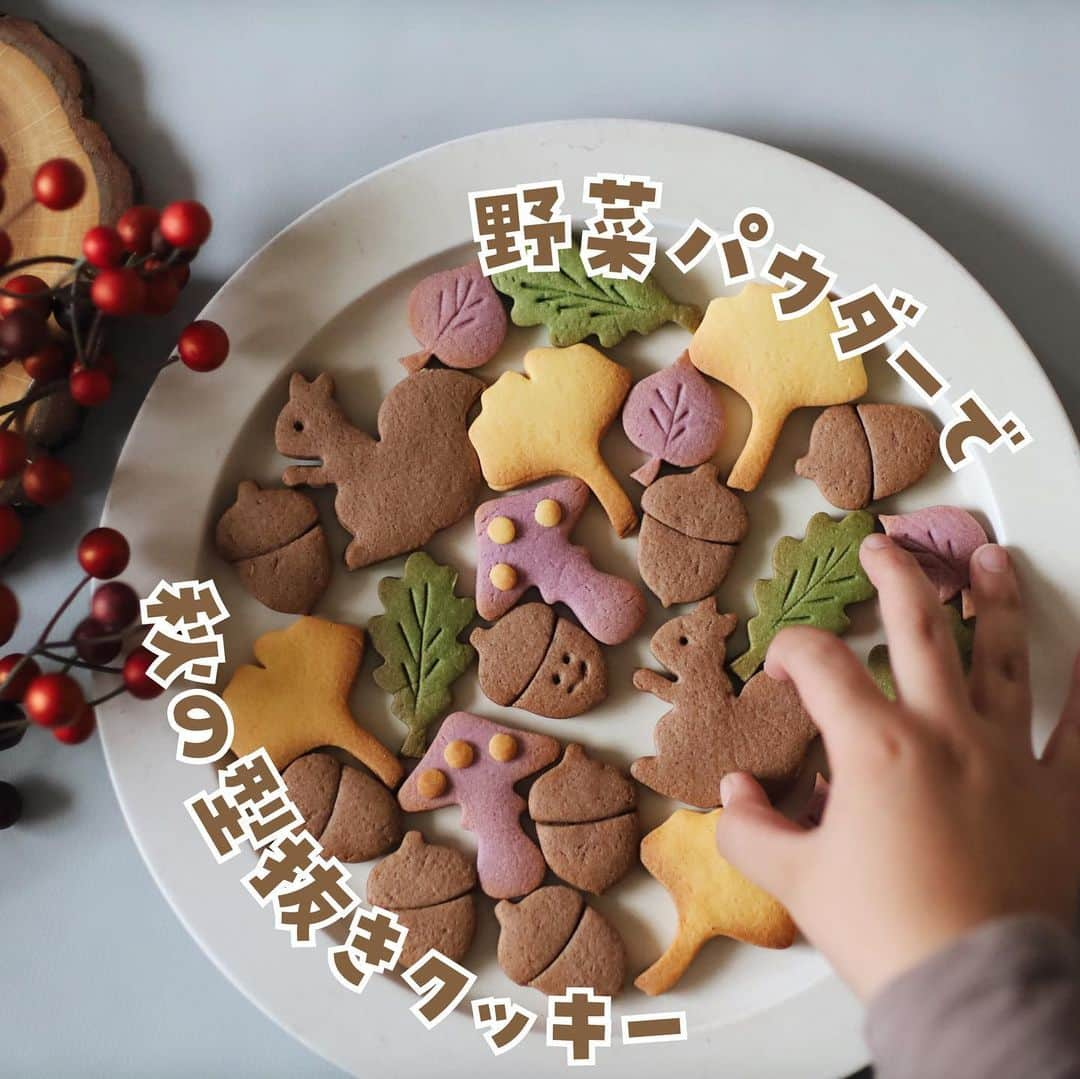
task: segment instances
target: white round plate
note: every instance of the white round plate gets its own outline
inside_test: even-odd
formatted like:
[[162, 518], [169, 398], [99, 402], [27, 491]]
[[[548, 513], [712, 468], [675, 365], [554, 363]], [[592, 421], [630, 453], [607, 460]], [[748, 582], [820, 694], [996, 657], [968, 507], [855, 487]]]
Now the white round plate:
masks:
[[[1077, 446], [1066, 417], [1032, 354], [995, 304], [953, 259], [911, 223], [872, 196], [819, 167], [762, 144], [698, 128], [630, 120], [556, 122], [479, 134], [423, 152], [360, 180], [301, 217], [243, 266], [205, 310], [231, 334], [232, 354], [220, 372], [204, 377], [174, 365], [158, 379], [135, 422], [116, 471], [104, 520], [128, 535], [135, 554], [129, 579], [145, 593], [158, 581], [214, 577], [232, 614], [225, 637], [230, 666], [249, 660], [254, 636], [291, 620], [263, 609], [242, 591], [209, 542], [214, 522], [243, 478], [275, 483], [285, 462], [274, 452], [272, 428], [291, 370], [334, 372], [340, 400], [357, 425], [373, 431], [378, 402], [403, 372], [397, 358], [415, 349], [406, 320], [407, 293], [422, 275], [472, 258], [466, 193], [559, 177], [578, 223], [586, 216], [579, 196], [583, 176], [603, 171], [646, 175], [664, 181], [663, 212], [654, 216], [663, 247], [697, 217], [725, 233], [739, 209], [758, 204], [773, 213], [779, 242], [821, 250], [846, 293], [874, 282], [912, 292], [928, 309], [908, 338], [951, 384], [950, 398], [974, 388], [998, 414], [1013, 409], [1034, 434], [1034, 444], [1015, 454], [1001, 448], [952, 476], [939, 462], [927, 480], [880, 508], [904, 511], [945, 501], [972, 509], [1020, 555], [1032, 610], [1039, 719], [1044, 726], [1055, 709], [1080, 621]], [[410, 1013], [413, 995], [391, 975], [374, 979], [360, 998], [343, 990], [329, 975], [324, 946], [295, 950], [239, 884], [255, 860], [246, 853], [217, 866], [186, 814], [183, 800], [216, 783], [212, 769], [177, 763], [163, 698], [145, 704], [122, 696], [103, 718], [102, 733], [115, 788], [136, 842], [176, 913], [224, 973], [269, 1015], [316, 1051], [354, 1074], [458, 1076], [549, 1073], [563, 1066], [564, 1050], [544, 1045], [543, 1022], [507, 1058], [493, 1058], [464, 1008], [430, 1032]], [[684, 1075], [819, 1076], [844, 1074], [864, 1063], [860, 1010], [817, 953], [803, 943], [780, 953], [714, 940], [674, 991], [654, 1001], [631, 989], [616, 1001], [613, 1046], [598, 1052], [599, 1071], [643, 1076], [662, 1066]], [[605, 759], [624, 765], [651, 750], [651, 733], [665, 706], [629, 686], [633, 667], [652, 664], [646, 642], [665, 616], [654, 601], [645, 632], [610, 654], [613, 694], [600, 710], [571, 721], [546, 721], [487, 703], [469, 674], [455, 689], [455, 705], [584, 743]], [[828, 509], [813, 485], [791, 473], [815, 413], [805, 409], [790, 420], [762, 485], [747, 498], [752, 530], [719, 594], [721, 608], [749, 617], [752, 581], [769, 573], [769, 553], [780, 535], [801, 535], [812, 512]], [[669, 896], [640, 868], [597, 904], [622, 929], [634, 975], [659, 956], [675, 929]], [[378, 611], [377, 580], [402, 568], [400, 559], [349, 574], [341, 567], [317, 614], [362, 625]], [[481, 932], [467, 963], [479, 976], [474, 995], [505, 995], [543, 1015], [542, 995], [511, 985], [494, 964], [495, 920], [485, 901]], [[622, 1047], [618, 1017], [652, 1010], [686, 1010], [690, 1037], [683, 1043]], [[632, 336], [609, 353], [639, 377], [674, 360], [690, 338], [672, 325], [648, 337]], [[635, 540], [617, 541], [594, 504], [578, 531], [601, 568], [633, 576]], [[670, 295], [699, 304], [724, 291], [718, 259], [681, 276], [662, 255], [656, 272]], [[390, 745], [402, 735], [373, 681], [369, 654], [352, 700], [355, 714]], [[475, 570], [468, 519], [435, 538], [432, 554], [461, 568], [461, 590], [471, 592]], [[512, 329], [498, 358], [477, 373], [489, 381], [546, 339], [546, 330]], [[872, 398], [919, 402], [879, 358], [868, 361]], [[643, 460], [615, 427], [603, 447], [628, 492], [638, 493], [627, 474]], [[472, 847], [453, 807], [415, 820], [427, 833]], [[730, 422], [720, 464], [733, 460], [746, 430], [746, 405], [724, 390]], [[863, 604], [849, 640], [863, 654], [879, 638], [872, 604]], [[657, 825], [674, 805], [648, 793], [642, 801], [646, 827]], [[318, 498], [337, 555], [345, 541], [325, 490]], [[359, 891], [369, 866], [355, 873]]]

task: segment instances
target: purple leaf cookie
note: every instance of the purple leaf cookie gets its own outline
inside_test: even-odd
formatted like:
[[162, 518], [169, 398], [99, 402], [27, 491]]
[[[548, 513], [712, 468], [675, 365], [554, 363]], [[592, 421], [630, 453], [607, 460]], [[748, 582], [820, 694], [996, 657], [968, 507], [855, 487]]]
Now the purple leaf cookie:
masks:
[[605, 645], [620, 644], [638, 631], [645, 617], [646, 605], [642, 591], [628, 580], [596, 570], [586, 548], [571, 544], [569, 535], [586, 506], [590, 490], [577, 478], [567, 478], [484, 502], [474, 514], [478, 549], [476, 596], [478, 613], [490, 621], [504, 615], [530, 587], [536, 586], [546, 603], [562, 602], [572, 610], [588, 633]]
[[423, 349], [400, 360], [409, 371], [421, 369], [433, 355], [447, 366], [460, 369], [474, 368], [484, 364], [496, 354], [506, 336], [508, 321], [503, 304], [490, 279], [484, 276], [478, 262], [472, 262], [464, 266], [430, 275], [421, 280], [409, 294], [408, 315], [412, 332]]
[[673, 365], [638, 382], [631, 391], [623, 409], [622, 422], [626, 435], [635, 446], [653, 456], [631, 476], [646, 487], [655, 479], [662, 461], [680, 467], [693, 467], [709, 460], [718, 448], [724, 428], [723, 410], [706, 380], [691, 363], [688, 352], [684, 352]]

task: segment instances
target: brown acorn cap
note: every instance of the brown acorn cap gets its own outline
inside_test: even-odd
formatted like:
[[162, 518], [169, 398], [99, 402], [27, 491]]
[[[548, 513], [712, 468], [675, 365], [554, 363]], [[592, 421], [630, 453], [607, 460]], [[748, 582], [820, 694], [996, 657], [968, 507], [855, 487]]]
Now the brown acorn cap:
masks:
[[690, 473], [671, 474], [652, 483], [644, 492], [641, 503], [643, 512], [678, 532], [697, 539], [723, 543], [738, 543], [745, 537], [748, 527], [748, 517], [739, 497], [719, 481], [717, 465], [707, 461]]
[[387, 909], [398, 910], [432, 906], [458, 898], [475, 888], [477, 879], [473, 861], [457, 850], [443, 845], [426, 843], [421, 833], [414, 830], [406, 834], [399, 849], [374, 867], [368, 877], [366, 889], [367, 902]]
[[901, 492], [920, 480], [930, 468], [936, 453], [938, 444], [938, 432], [932, 423], [920, 410], [904, 405], [866, 403], [857, 406], [858, 416], [864, 428], [871, 455], [873, 475], [873, 499], [878, 500]]
[[498, 945], [498, 963], [503, 970], [517, 985], [527, 984], [549, 967], [561, 953], [573, 935], [580, 921], [584, 905], [584, 898], [574, 889], [559, 885], [549, 885], [540, 888], [516, 903], [508, 900], [499, 901], [494, 910], [501, 927]]
[[869, 504], [873, 493], [871, 455], [867, 438], [855, 409], [849, 404], [829, 406], [819, 415], [812, 428], [807, 453], [795, 462], [796, 475], [813, 480], [827, 501], [835, 507], [848, 510], [862, 509]]
[[216, 526], [215, 543], [221, 556], [231, 562], [254, 557], [287, 545], [318, 523], [318, 511], [313, 501], [301, 492], [282, 488], [262, 490], [254, 481], [246, 480], [238, 485], [236, 502], [223, 513]]
[[321, 836], [330, 818], [337, 798], [343, 765], [331, 754], [316, 751], [300, 757], [291, 763], [282, 774], [290, 798], [303, 817], [305, 828], [317, 839]]
[[541, 665], [554, 634], [556, 615], [553, 609], [544, 603], [534, 602], [514, 607], [488, 629], [477, 627], [468, 638], [479, 655], [479, 678], [484, 694], [497, 705], [509, 706], [523, 693]]
[[634, 809], [637, 804], [635, 784], [616, 767], [590, 758], [580, 744], [569, 744], [566, 749], [562, 761], [538, 779], [529, 792], [528, 804], [529, 814], [534, 821], [554, 824], [600, 821]]

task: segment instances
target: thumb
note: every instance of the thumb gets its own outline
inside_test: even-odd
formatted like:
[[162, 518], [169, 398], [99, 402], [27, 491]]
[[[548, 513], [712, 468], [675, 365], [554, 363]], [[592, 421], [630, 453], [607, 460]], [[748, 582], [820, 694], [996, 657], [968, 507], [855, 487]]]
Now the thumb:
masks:
[[805, 831], [774, 808], [759, 783], [747, 772], [727, 774], [721, 782], [720, 792], [723, 810], [717, 822], [716, 839], [720, 854], [749, 879], [787, 905], [793, 884], [801, 876], [796, 869], [804, 854], [800, 847], [808, 838]]

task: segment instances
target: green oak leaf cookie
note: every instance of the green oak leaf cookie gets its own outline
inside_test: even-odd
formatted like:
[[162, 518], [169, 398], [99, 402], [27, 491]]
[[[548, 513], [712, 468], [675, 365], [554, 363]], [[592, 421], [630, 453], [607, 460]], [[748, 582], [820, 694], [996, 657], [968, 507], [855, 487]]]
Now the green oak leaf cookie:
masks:
[[848, 628], [849, 622], [845, 609], [849, 604], [871, 598], [877, 593], [861, 566], [858, 555], [862, 540], [874, 530], [874, 517], [868, 512], [856, 510], [838, 521], [824, 513], [815, 514], [809, 522], [803, 540], [783, 536], [773, 551], [774, 577], [757, 581], [754, 591], [758, 612], [748, 623], [749, 649], [730, 666], [744, 682], [763, 664], [769, 644], [781, 629], [795, 625], [811, 625], [839, 634]]
[[552, 346], [563, 347], [579, 343], [593, 334], [605, 348], [616, 345], [630, 333], [648, 334], [668, 322], [676, 322], [692, 333], [703, 317], [697, 307], [673, 302], [649, 276], [644, 282], [588, 276], [577, 246], [558, 251], [559, 270], [536, 272], [520, 268], [493, 274], [491, 279], [496, 288], [513, 299], [511, 319], [518, 326], [547, 325]]
[[475, 617], [475, 602], [470, 598], [457, 597], [454, 592], [458, 574], [452, 567], [439, 565], [421, 550], [406, 559], [403, 578], [385, 577], [379, 583], [378, 594], [386, 613], [373, 619], [368, 627], [372, 643], [385, 662], [373, 672], [376, 683], [393, 696], [392, 711], [410, 729], [400, 751], [406, 757], [421, 757], [425, 752], [427, 727], [450, 706], [452, 684], [472, 662], [475, 652], [472, 646], [456, 639]]
[[[867, 661], [871, 676], [883, 694], [890, 700], [896, 700], [896, 694], [890, 662], [888, 646], [884, 644], [878, 644], [871, 649]], [[958, 610], [951, 605], [945, 605], [945, 610], [948, 620], [952, 637], [958, 648], [964, 670], [969, 670], [974, 642], [974, 627], [972, 623], [964, 620]]]

